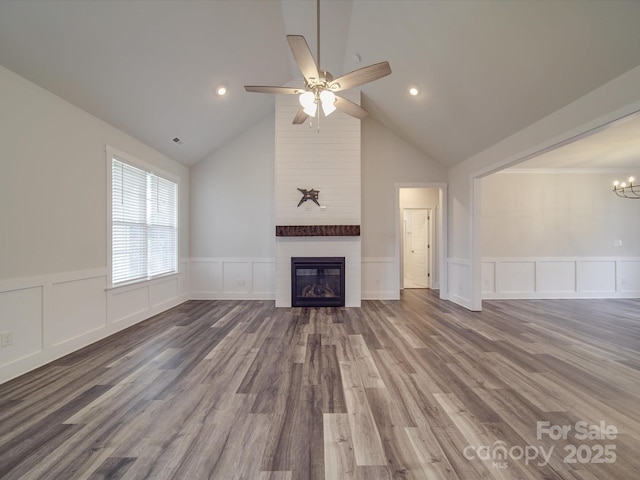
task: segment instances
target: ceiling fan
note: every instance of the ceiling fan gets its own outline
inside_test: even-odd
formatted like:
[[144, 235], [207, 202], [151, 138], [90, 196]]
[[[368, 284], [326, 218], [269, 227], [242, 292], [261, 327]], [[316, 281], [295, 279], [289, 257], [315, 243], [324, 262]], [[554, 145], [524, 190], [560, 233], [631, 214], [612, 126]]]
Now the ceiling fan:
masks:
[[324, 115], [327, 116], [337, 109], [356, 118], [361, 119], [368, 115], [367, 111], [355, 103], [342, 97], [335, 95], [335, 93], [365, 84], [391, 74], [391, 68], [387, 61], [374, 64], [351, 72], [334, 79], [330, 72], [320, 69], [320, 0], [317, 0], [317, 64], [314, 59], [310, 49], [303, 35], [287, 35], [287, 40], [294, 58], [304, 78], [305, 88], [269, 86], [245, 86], [246, 92], [299, 95], [301, 107], [294, 117], [292, 124], [303, 124], [307, 118], [321, 115], [317, 105], [321, 105]]

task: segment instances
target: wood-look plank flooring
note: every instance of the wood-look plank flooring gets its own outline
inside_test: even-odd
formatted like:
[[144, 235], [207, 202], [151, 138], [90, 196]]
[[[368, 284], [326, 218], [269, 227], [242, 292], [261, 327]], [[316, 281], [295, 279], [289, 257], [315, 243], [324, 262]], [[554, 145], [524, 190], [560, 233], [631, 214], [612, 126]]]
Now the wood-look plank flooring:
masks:
[[[0, 386], [0, 479], [247, 479], [251, 480], [450, 479], [546, 479], [579, 480], [640, 478], [640, 300], [484, 301], [484, 312], [471, 312], [437, 298], [437, 291], [407, 290], [400, 301], [365, 301], [359, 309], [275, 308], [272, 301], [191, 301], [21, 377]], [[601, 423], [618, 430], [614, 438], [580, 439], [577, 421], [595, 435]], [[571, 427], [565, 438], [553, 438], [537, 429], [539, 421], [556, 428]], [[546, 463], [541, 452], [550, 452]]]

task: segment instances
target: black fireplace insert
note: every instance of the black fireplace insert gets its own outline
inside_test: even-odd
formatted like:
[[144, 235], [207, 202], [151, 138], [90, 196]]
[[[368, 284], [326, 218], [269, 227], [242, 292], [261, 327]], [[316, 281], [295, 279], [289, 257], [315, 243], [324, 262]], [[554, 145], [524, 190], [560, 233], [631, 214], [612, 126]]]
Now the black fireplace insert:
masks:
[[292, 307], [312, 307], [345, 306], [345, 257], [291, 257], [291, 273]]

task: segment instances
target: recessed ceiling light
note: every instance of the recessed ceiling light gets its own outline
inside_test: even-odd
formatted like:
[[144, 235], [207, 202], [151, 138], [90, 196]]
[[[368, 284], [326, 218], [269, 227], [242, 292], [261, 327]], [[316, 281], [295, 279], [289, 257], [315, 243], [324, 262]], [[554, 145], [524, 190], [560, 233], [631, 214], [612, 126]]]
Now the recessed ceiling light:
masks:
[[409, 90], [410, 95], [415, 96], [417, 96], [419, 92], [419, 90], [415, 87], [411, 87]]
[[222, 96], [226, 94], [227, 92], [227, 88], [224, 86], [222, 85], [217, 87], [216, 92], [219, 96]]

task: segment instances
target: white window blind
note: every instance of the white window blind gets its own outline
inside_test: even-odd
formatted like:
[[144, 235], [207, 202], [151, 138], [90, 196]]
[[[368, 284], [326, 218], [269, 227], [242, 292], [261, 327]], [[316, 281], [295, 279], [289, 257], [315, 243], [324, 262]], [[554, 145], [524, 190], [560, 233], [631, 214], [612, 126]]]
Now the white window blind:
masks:
[[146, 279], [160, 275], [177, 272], [177, 184], [155, 174], [133, 166], [113, 157], [112, 162], [112, 285]]

